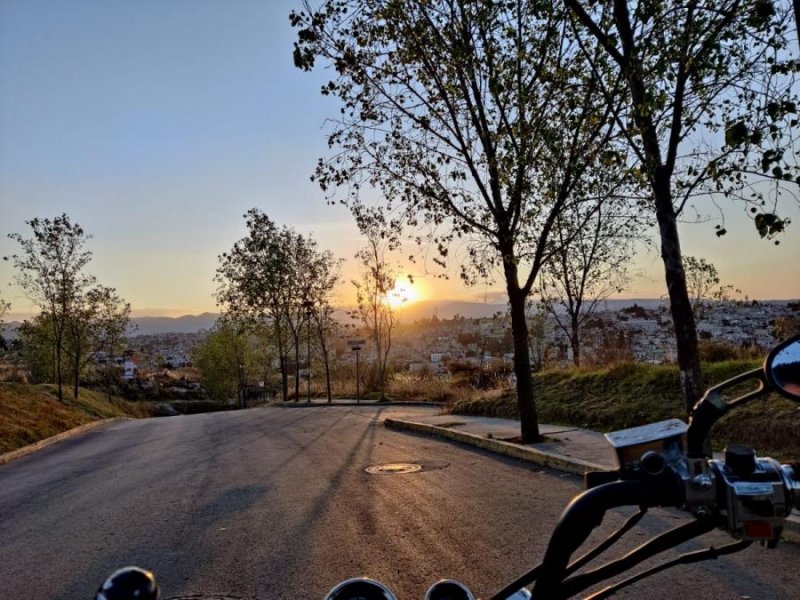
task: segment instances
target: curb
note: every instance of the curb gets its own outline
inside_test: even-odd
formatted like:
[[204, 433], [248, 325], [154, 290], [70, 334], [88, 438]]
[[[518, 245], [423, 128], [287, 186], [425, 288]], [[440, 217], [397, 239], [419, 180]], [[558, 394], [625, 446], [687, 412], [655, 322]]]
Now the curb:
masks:
[[[493, 452], [532, 463], [582, 476], [589, 471], [610, 471], [607, 466], [551, 453], [516, 444], [437, 426], [409, 421], [393, 419], [385, 419], [384, 424], [387, 428], [427, 434], [459, 442]], [[800, 514], [791, 516], [785, 521], [783, 535], [784, 540], [800, 544]]]
[[421, 423], [387, 418], [383, 424], [388, 428], [430, 434], [466, 444], [514, 458], [579, 475], [583, 475], [590, 471], [608, 471], [608, 466], [568, 457], [516, 444], [473, 434]]
[[107, 423], [131, 419], [129, 417], [114, 417], [90, 422], [72, 429], [68, 430], [17, 449], [0, 455], [0, 465], [4, 464], [21, 457], [26, 456], [60, 441], [91, 430]]
[[367, 401], [359, 403], [355, 401], [336, 401], [329, 403], [326, 402], [320, 403], [300, 401], [302, 402], [285, 402], [268, 403], [263, 406], [267, 407], [290, 408], [313, 408], [345, 406], [382, 407], [422, 406], [427, 406], [439, 408], [443, 407], [445, 403], [421, 402], [408, 401], [388, 402]]

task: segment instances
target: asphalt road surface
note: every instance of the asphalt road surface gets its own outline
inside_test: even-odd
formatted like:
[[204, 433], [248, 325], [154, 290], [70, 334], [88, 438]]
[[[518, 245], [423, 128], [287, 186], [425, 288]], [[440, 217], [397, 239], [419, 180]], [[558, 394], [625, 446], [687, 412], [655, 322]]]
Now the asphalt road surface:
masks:
[[[421, 599], [429, 585], [443, 576], [460, 579], [485, 598], [542, 556], [549, 534], [566, 501], [581, 488], [577, 478], [442, 441], [384, 429], [381, 420], [425, 409], [364, 407], [262, 408], [226, 413], [119, 422], [69, 440], [0, 467], [0, 597], [12, 600], [89, 599], [108, 572], [131, 563], [155, 570], [167, 598], [321, 599], [334, 584], [350, 576], [367, 575], [385, 582], [401, 600]], [[617, 595], [621, 598], [742, 599], [797, 599], [800, 595], [800, 546], [785, 544], [772, 552], [756, 546], [737, 555], [697, 566], [676, 568], [642, 582]], [[649, 533], [680, 523], [679, 514], [655, 510], [646, 529], [635, 529], [628, 544], [643, 543]], [[420, 463], [422, 471], [405, 474], [368, 474], [367, 466], [394, 462]], [[618, 525], [624, 516], [614, 513], [606, 521]]]

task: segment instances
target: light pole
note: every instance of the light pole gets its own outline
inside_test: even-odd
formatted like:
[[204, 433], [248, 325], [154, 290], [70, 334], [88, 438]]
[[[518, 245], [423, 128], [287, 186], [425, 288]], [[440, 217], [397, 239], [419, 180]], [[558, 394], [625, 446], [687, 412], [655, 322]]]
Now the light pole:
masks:
[[303, 303], [306, 310], [307, 324], [307, 403], [311, 403], [311, 320], [313, 304], [309, 299]]
[[359, 355], [362, 345], [365, 343], [364, 340], [350, 340], [348, 343], [352, 351], [356, 352], [356, 396], [357, 404], [360, 404], [359, 383], [360, 383], [359, 370]]

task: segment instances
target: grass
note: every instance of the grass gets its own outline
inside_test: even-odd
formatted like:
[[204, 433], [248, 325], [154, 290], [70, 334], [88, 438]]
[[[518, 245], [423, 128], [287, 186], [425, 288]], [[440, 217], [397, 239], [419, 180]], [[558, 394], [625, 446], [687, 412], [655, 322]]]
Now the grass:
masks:
[[[559, 369], [535, 375], [535, 391], [539, 420], [544, 423], [572, 425], [602, 431], [611, 431], [671, 418], [684, 418], [680, 395], [678, 370], [673, 366], [657, 366], [629, 363], [602, 369]], [[770, 455], [781, 460], [800, 460], [800, 405], [772, 394], [735, 410], [719, 421], [712, 431], [712, 443], [717, 450], [730, 443], [742, 443], [756, 448], [760, 455]], [[514, 390], [482, 394], [455, 402], [449, 411], [455, 414], [519, 418]], [[757, 361], [727, 361], [704, 365], [704, 372], [709, 386], [759, 366]]]
[[58, 402], [56, 385], [33, 385], [17, 383], [0, 382], [0, 453], [8, 452], [87, 423], [97, 420], [115, 417], [144, 417], [151, 416], [153, 410], [151, 406], [108, 397], [105, 393], [96, 392], [80, 388], [78, 399], [73, 399], [70, 390], [64, 389], [65, 403]]

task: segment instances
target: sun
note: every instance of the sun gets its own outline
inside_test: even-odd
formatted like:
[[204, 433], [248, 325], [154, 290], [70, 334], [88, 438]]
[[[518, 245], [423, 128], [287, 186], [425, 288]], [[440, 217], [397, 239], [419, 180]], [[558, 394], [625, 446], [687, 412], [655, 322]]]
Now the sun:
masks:
[[406, 282], [402, 282], [398, 281], [387, 296], [387, 300], [390, 307], [398, 309], [418, 301], [422, 299], [422, 293], [419, 285]]

